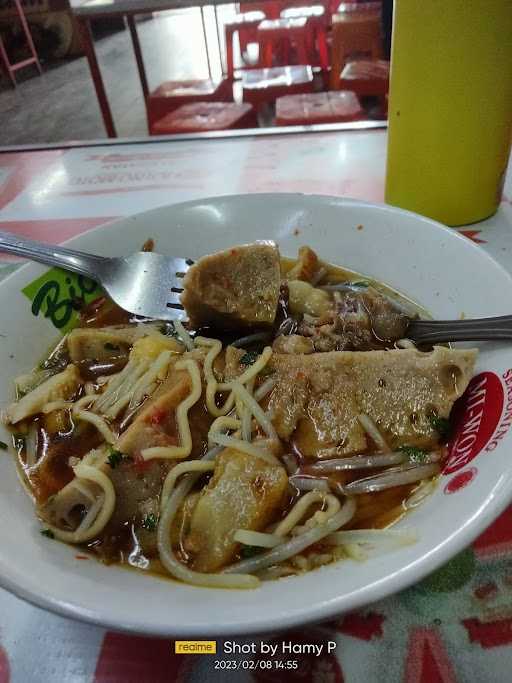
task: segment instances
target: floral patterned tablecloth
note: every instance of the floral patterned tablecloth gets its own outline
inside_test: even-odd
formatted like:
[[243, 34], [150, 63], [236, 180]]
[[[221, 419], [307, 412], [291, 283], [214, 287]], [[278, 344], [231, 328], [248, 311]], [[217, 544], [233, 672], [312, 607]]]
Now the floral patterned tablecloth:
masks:
[[[394, 596], [329, 623], [256, 639], [217, 640], [217, 655], [175, 655], [173, 641], [110, 632], [95, 626], [74, 622], [37, 609], [0, 590], [0, 683], [60, 682], [135, 683], [173, 681], [299, 681], [303, 683], [371, 682], [408, 683], [512, 681], [512, 507], [508, 508], [477, 541], [424, 581]], [[110, 219], [165, 204], [205, 196], [243, 192], [287, 191], [350, 196], [382, 202], [386, 135], [381, 130], [180, 142], [158, 142], [0, 154], [0, 228], [57, 243]], [[488, 251], [507, 268], [512, 270], [512, 175], [509, 170], [503, 200], [495, 217], [459, 231]], [[278, 645], [274, 668], [248, 668], [251, 662], [269, 658], [261, 654], [230, 654], [234, 647], [255, 643], [257, 653], [262, 643]], [[321, 654], [286, 654], [286, 644], [324, 644]], [[20, 265], [6, 256], [0, 262], [0, 279]], [[222, 662], [241, 662], [236, 669], [222, 668]], [[327, 652], [327, 642], [336, 641], [335, 651]]]

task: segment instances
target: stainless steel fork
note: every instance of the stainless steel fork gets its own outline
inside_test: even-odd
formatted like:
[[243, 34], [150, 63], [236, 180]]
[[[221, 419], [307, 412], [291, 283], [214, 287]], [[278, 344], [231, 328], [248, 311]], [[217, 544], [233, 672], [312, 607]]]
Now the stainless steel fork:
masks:
[[[42, 243], [8, 233], [0, 231], [0, 251], [11, 253], [49, 265], [56, 266], [84, 275], [98, 282], [116, 304], [135, 315], [169, 321], [183, 319], [187, 316], [180, 302], [180, 295], [183, 290], [182, 279], [193, 261], [183, 258], [173, 258], [152, 252], [137, 252], [126, 257], [110, 258], [81, 252], [67, 248]], [[411, 320], [406, 335], [417, 343], [440, 343], [454, 341], [470, 341], [512, 339], [512, 315], [489, 318], [447, 321]]]
[[512, 341], [512, 315], [492, 317], [478, 319], [448, 320], [411, 320], [406, 332], [407, 337], [418, 343], [428, 343], [433, 344], [437, 343], [463, 341], [476, 341], [508, 339]]
[[56, 266], [81, 274], [98, 282], [114, 302], [127, 311], [136, 315], [166, 321], [184, 319], [186, 315], [180, 302], [180, 295], [183, 290], [182, 279], [188, 268], [193, 263], [190, 259], [169, 257], [153, 252], [137, 252], [125, 257], [112, 258], [95, 255], [35, 241], [9, 233], [0, 231], [0, 251], [18, 255], [47, 265]]

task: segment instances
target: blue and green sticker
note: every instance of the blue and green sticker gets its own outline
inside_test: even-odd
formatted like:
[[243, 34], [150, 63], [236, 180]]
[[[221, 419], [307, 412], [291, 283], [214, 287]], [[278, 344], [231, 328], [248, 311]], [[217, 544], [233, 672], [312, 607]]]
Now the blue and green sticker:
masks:
[[102, 291], [96, 282], [84, 276], [75, 274], [58, 268], [52, 268], [24, 288], [22, 292], [31, 302], [31, 311], [34, 316], [43, 316], [49, 319], [54, 326], [62, 333], [66, 333], [79, 323], [79, 312], [82, 307], [102, 295]]

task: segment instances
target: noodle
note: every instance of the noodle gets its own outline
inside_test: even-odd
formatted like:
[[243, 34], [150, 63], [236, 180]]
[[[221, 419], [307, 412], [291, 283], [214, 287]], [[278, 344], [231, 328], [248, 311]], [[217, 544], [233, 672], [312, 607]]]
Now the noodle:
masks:
[[[327, 514], [329, 518], [339, 511], [340, 507], [340, 503], [334, 495], [326, 493], [322, 491], [316, 491], [314, 490], [307, 493], [302, 497], [298, 501], [287, 515], [278, 525], [273, 533], [279, 536], [284, 536], [289, 534], [292, 530], [301, 520], [311, 505], [315, 503], [320, 502], [327, 505]], [[314, 520], [318, 512], [313, 515]]]
[[[100, 533], [108, 522], [114, 510], [116, 497], [113, 485], [109, 477], [103, 472], [96, 467], [86, 465], [82, 462], [74, 468], [75, 477], [79, 478], [97, 483], [102, 489], [104, 494], [101, 507], [94, 502], [85, 518], [75, 531], [66, 531], [49, 524], [49, 528], [57, 538], [63, 541], [71, 543], [82, 543], [92, 539]], [[97, 514], [94, 520], [89, 514], [94, 507]], [[91, 524], [87, 527], [85, 523], [86, 519]]]
[[395, 344], [398, 348], [405, 349], [416, 348], [416, 346], [412, 340], [404, 338], [405, 339], [399, 339], [399, 340], [395, 342]]
[[213, 370], [213, 363], [222, 350], [222, 343], [217, 339], [211, 339], [207, 337], [195, 337], [196, 346], [205, 346], [210, 348], [204, 360], [203, 367], [204, 376], [206, 381], [206, 406], [210, 414], [219, 417], [229, 412], [233, 406], [232, 396], [229, 396], [228, 399], [220, 409], [215, 402], [215, 395], [217, 392], [218, 383]]
[[254, 393], [254, 398], [258, 402], [267, 396], [272, 390], [276, 386], [276, 381], [274, 377], [270, 377], [262, 383]]
[[90, 405], [94, 400], [97, 397], [93, 395], [86, 395], [74, 402], [71, 407], [74, 415], [76, 412], [86, 406]]
[[218, 383], [213, 370], [213, 363], [222, 350], [222, 343], [218, 340], [199, 336], [195, 338], [195, 345], [200, 346], [211, 347], [205, 358], [203, 366], [203, 370], [206, 382], [206, 405], [209, 413], [217, 417], [225, 415], [230, 411], [233, 406], [233, 402], [234, 398], [232, 394], [228, 397], [223, 406], [219, 408], [216, 404], [215, 399], [218, 387]]
[[76, 478], [69, 484], [73, 484], [76, 489], [92, 502], [95, 500], [95, 495], [88, 486], [83, 483], [77, 478]]
[[326, 538], [324, 542], [334, 545], [343, 545], [346, 543], [366, 543], [391, 541], [400, 546], [414, 544], [418, 539], [416, 532], [406, 529], [354, 529], [356, 530], [338, 531], [333, 533]]
[[355, 513], [356, 503], [352, 498], [348, 498], [340, 510], [323, 524], [319, 525], [292, 539], [284, 542], [272, 549], [257, 556], [236, 563], [224, 570], [225, 574], [244, 572], [254, 573], [273, 565], [280, 563], [301, 552], [306, 548], [316, 543], [349, 522]]
[[325, 460], [319, 463], [316, 463], [308, 467], [308, 472], [319, 473], [324, 473], [340, 471], [351, 470], [374, 468], [400, 464], [404, 463], [407, 459], [407, 455], [401, 451], [388, 452], [389, 453], [366, 456], [364, 454], [337, 459]]
[[[252, 441], [252, 412], [247, 404], [242, 405], [241, 422], [241, 433], [242, 439], [248, 442]], [[247, 390], [250, 395], [253, 395], [254, 386], [255, 380], [251, 379], [247, 384]]]
[[224, 431], [235, 430], [239, 429], [241, 424], [240, 420], [236, 418], [227, 416], [223, 416], [216, 418], [212, 423], [208, 435], [209, 440], [211, 440], [213, 435], [220, 433]]
[[61, 400], [53, 401], [46, 403], [41, 409], [42, 414], [48, 414], [54, 411], [61, 410], [69, 409], [73, 404], [72, 402]]
[[27, 434], [25, 438], [25, 465], [30, 468], [36, 464], [37, 460], [37, 443], [38, 439], [37, 434], [37, 428], [35, 424], [31, 423]]
[[432, 494], [435, 489], [437, 485], [437, 480], [424, 480], [416, 487], [408, 498], [404, 501], [403, 505], [406, 510], [412, 509], [417, 506], [428, 496]]
[[180, 340], [184, 345], [188, 351], [194, 350], [194, 342], [192, 338], [181, 322], [178, 319], [173, 321], [174, 328], [180, 339]]
[[119, 410], [128, 402], [134, 387], [140, 378], [147, 370], [149, 366], [149, 362], [145, 360], [140, 360], [130, 359], [124, 369], [117, 375], [113, 376], [111, 380], [107, 383], [106, 390], [97, 397], [94, 406], [96, 411], [104, 413], [109, 410], [120, 400], [124, 403], [117, 409]]
[[167, 368], [170, 362], [172, 355], [171, 351], [166, 351], [162, 352], [143, 374], [138, 378], [134, 385], [127, 390], [114, 404], [104, 411], [107, 416], [111, 418], [116, 417], [128, 404], [128, 409], [133, 409], [140, 401], [143, 397], [145, 393], [149, 393], [149, 387], [157, 380], [160, 373]]
[[363, 414], [358, 415], [358, 419], [360, 423], [363, 428], [372, 439], [379, 449], [386, 452], [390, 450], [388, 445], [381, 433], [379, 431], [373, 420], [367, 415]]
[[237, 542], [241, 543], [245, 545], [260, 547], [271, 548], [276, 546], [283, 542], [282, 537], [275, 534], [263, 533], [250, 530], [240, 529], [235, 532], [233, 539]]
[[[197, 337], [195, 340], [196, 345], [210, 347], [204, 362], [204, 372], [207, 385], [206, 390], [206, 404], [208, 409], [211, 414], [217, 417], [226, 415], [233, 407], [236, 395], [233, 390], [233, 382], [219, 383], [215, 377], [213, 369], [213, 363], [222, 350], [222, 345], [219, 340], [203, 337]], [[243, 385], [254, 379], [264, 368], [268, 362], [272, 354], [272, 347], [266, 347], [256, 361], [236, 379], [236, 382]], [[223, 406], [219, 407], [216, 404], [215, 398], [218, 391], [227, 391], [231, 391]], [[237, 410], [239, 416], [241, 411]]]
[[[141, 401], [145, 394], [148, 395], [152, 392], [150, 389], [156, 380], [164, 379], [170, 362], [172, 357], [172, 351], [163, 351], [144, 375], [139, 379], [134, 388], [128, 407], [129, 410], [132, 409]], [[165, 371], [163, 378], [159, 376]]]
[[231, 384], [234, 392], [247, 407], [270, 439], [277, 439], [278, 437], [276, 432], [271, 422], [265, 414], [263, 410], [242, 384], [235, 380]]
[[213, 471], [215, 467], [215, 463], [202, 460], [192, 460], [190, 461], [182, 462], [175, 465], [167, 475], [163, 485], [160, 500], [160, 506], [162, 511], [175, 485], [177, 480], [182, 474], [190, 472], [204, 472]]
[[347, 494], [373, 493], [397, 486], [413, 483], [427, 479], [439, 473], [439, 465], [435, 463], [430, 464], [407, 466], [400, 468], [391, 468], [377, 475], [372, 476], [357, 480], [345, 485], [344, 489]]
[[73, 412], [77, 419], [87, 422], [95, 426], [104, 438], [107, 443], [113, 444], [117, 439], [103, 418], [89, 411], [82, 410], [78, 410]]
[[271, 465], [280, 465], [279, 461], [273, 454], [254, 445], [233, 437], [217, 433], [215, 434], [210, 434], [209, 438], [211, 442], [246, 453], [246, 454], [261, 458]]
[[181, 446], [167, 447], [163, 450], [157, 447], [142, 449], [141, 454], [143, 459], [147, 460], [155, 458], [174, 459], [181, 459], [189, 456], [192, 449], [192, 440], [188, 415], [189, 409], [200, 399], [202, 392], [202, 387], [200, 371], [197, 361], [189, 359], [180, 361], [175, 366], [177, 370], [185, 369], [188, 370], [192, 384], [192, 389], [189, 395], [185, 400], [181, 402], [176, 410], [176, 417]]
[[301, 491], [314, 491], [314, 490], [326, 492], [330, 492], [329, 480], [309, 476], [293, 475], [289, 477], [289, 483]]
[[[266, 366], [272, 355], [272, 347], [265, 347], [262, 353], [256, 361], [246, 370], [239, 376], [235, 379], [241, 384], [246, 384], [251, 379], [256, 377]], [[230, 382], [219, 384], [219, 391], [228, 390], [232, 388]]]

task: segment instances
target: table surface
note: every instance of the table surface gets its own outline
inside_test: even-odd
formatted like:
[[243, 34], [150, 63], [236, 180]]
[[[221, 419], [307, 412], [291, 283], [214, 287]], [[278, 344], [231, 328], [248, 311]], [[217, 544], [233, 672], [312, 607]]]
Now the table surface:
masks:
[[[307, 134], [213, 138], [205, 140], [156, 141], [130, 144], [110, 144], [0, 154], [0, 229], [58, 243], [108, 220], [167, 204], [207, 196], [246, 192], [299, 192], [356, 197], [376, 202], [383, 199], [386, 132], [377, 130]], [[300, 657], [299, 671], [287, 674], [286, 680], [305, 683], [378, 681], [384, 683], [401, 680], [406, 683], [510, 681], [512, 662], [512, 506], [469, 548], [451, 561], [440, 573], [399, 594], [320, 627], [309, 627], [284, 637], [293, 642], [337, 642], [336, 653]], [[225, 653], [207, 657], [174, 655], [171, 641], [112, 633], [102, 628], [72, 621], [41, 611], [0, 590], [0, 683], [54, 682], [155, 683], [166, 681], [223, 681], [228, 678], [224, 670], [214, 670], [214, 661], [238, 658]], [[458, 229], [512, 271], [512, 173], [509, 168], [503, 200], [496, 215], [482, 223]], [[229, 681], [285, 681], [281, 673], [230, 671]], [[0, 262], [0, 280], [20, 264], [5, 257]]]
[[[164, 10], [188, 8], [193, 7], [216, 6], [232, 4], [233, 0], [70, 0], [70, 6], [73, 13], [78, 16], [85, 18], [104, 17], [127, 14], [138, 14], [155, 12]], [[257, 0], [246, 0], [249, 2]]]

